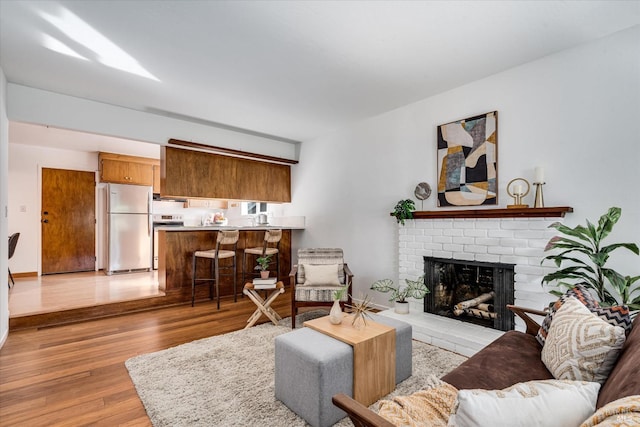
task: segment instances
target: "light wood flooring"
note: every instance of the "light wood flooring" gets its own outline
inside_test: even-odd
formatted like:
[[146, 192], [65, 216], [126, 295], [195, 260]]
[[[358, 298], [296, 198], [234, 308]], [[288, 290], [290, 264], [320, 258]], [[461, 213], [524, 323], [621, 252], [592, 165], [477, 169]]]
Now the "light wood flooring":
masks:
[[[214, 302], [197, 303], [193, 308], [189, 305], [165, 308], [61, 326], [11, 331], [4, 345], [0, 350], [0, 426], [150, 426], [149, 421], [123, 363], [130, 357], [167, 348], [198, 339], [242, 329], [255, 307], [246, 296], [233, 303], [232, 299], [223, 299], [220, 311], [216, 310]], [[290, 316], [290, 295], [288, 290], [272, 305], [282, 317]], [[263, 316], [259, 323], [267, 321]]]
[[158, 287], [157, 271], [120, 274], [108, 276], [101, 271], [64, 274], [59, 274], [36, 277], [15, 278], [15, 283], [9, 291], [9, 305], [10, 317], [14, 317], [53, 312], [74, 308], [87, 307], [115, 302], [134, 300], [165, 295]]

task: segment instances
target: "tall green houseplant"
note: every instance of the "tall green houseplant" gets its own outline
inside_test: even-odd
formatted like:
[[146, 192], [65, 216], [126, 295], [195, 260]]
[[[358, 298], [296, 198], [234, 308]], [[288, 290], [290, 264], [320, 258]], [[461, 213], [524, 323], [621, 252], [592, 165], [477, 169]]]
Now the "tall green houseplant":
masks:
[[[611, 268], [607, 268], [606, 264], [612, 252], [619, 248], [624, 248], [638, 255], [640, 254], [638, 246], [633, 243], [616, 243], [607, 245], [603, 244], [604, 239], [609, 235], [621, 216], [621, 208], [613, 207], [601, 216], [596, 226], [588, 221], [586, 226], [581, 225], [571, 228], [559, 223], [555, 223], [549, 226], [559, 231], [563, 235], [553, 237], [546, 246], [545, 251], [558, 250], [555, 254], [546, 256], [542, 262], [553, 261], [559, 269], [544, 276], [542, 280], [542, 284], [557, 281], [560, 287], [569, 288], [580, 282], [595, 291], [600, 301], [605, 305], [626, 304], [633, 310], [640, 310], [640, 287], [634, 283], [640, 280], [640, 276], [624, 276]], [[550, 291], [555, 295], [561, 295], [561, 291]]]

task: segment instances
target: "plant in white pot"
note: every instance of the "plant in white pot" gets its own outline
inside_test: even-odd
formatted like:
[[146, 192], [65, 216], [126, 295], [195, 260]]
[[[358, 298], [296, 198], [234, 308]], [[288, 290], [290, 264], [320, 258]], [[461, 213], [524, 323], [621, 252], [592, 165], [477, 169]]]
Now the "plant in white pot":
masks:
[[385, 293], [391, 292], [391, 297], [388, 301], [395, 301], [395, 312], [401, 314], [405, 314], [409, 313], [409, 303], [405, 300], [408, 298], [422, 299], [429, 293], [429, 289], [425, 286], [424, 275], [415, 280], [405, 279], [406, 286], [402, 287], [400, 285], [396, 286], [391, 279], [382, 279], [377, 281], [372, 284], [370, 289]]
[[347, 290], [347, 285], [338, 290], [333, 292], [333, 304], [330, 310], [329, 319], [331, 323], [336, 325], [341, 323], [343, 318], [343, 314], [342, 309], [340, 305], [341, 300]]
[[260, 272], [261, 278], [265, 279], [269, 277], [269, 273], [268, 269], [271, 262], [271, 258], [272, 256], [273, 255], [269, 254], [264, 256], [256, 258], [257, 265], [258, 264], [255, 268], [255, 270], [260, 270]]

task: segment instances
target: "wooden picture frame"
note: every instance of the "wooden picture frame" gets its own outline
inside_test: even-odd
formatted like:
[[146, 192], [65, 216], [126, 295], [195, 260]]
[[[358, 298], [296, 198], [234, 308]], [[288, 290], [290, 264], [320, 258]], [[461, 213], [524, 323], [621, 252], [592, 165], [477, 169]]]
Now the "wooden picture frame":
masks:
[[497, 183], [497, 110], [480, 115], [437, 126], [437, 162], [438, 184], [438, 207], [490, 205], [496, 205], [498, 192]]

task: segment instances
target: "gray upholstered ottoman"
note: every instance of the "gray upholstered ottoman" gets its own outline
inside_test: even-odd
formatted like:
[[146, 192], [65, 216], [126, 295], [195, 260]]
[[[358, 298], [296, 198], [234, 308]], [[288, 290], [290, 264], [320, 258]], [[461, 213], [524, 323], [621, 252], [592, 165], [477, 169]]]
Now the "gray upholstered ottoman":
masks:
[[371, 317], [373, 321], [395, 328], [396, 332], [396, 385], [411, 376], [412, 372], [412, 328], [410, 324], [396, 319], [381, 315], [371, 314]]
[[275, 397], [314, 427], [329, 427], [344, 417], [346, 413], [333, 405], [331, 398], [339, 392], [353, 397], [353, 350], [350, 345], [308, 328], [303, 328], [275, 337]]

